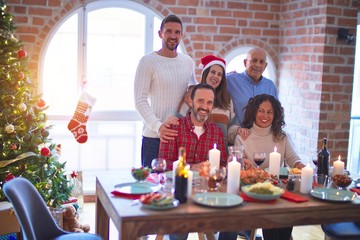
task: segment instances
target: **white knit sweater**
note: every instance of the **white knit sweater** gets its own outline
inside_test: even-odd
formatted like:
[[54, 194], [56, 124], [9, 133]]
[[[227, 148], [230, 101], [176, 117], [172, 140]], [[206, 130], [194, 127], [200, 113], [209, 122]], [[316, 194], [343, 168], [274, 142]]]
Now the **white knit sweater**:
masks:
[[236, 136], [235, 141], [235, 145], [239, 146], [243, 144], [246, 158], [253, 161], [253, 154], [256, 152], [265, 152], [267, 155], [265, 162], [260, 165], [260, 168], [264, 169], [269, 167], [269, 154], [274, 151], [274, 147], [277, 146], [277, 152], [281, 154], [281, 166], [284, 166], [284, 160], [286, 165], [290, 167], [294, 167], [295, 163], [302, 162], [301, 160], [294, 150], [292, 143], [289, 137], [287, 136], [280, 141], [274, 142], [273, 135], [271, 130], [271, 126], [265, 128], [261, 128], [254, 123], [251, 129], [251, 133], [248, 138], [244, 140], [238, 135]]
[[144, 123], [143, 132], [143, 136], [147, 137], [158, 138], [158, 131], [162, 123], [171, 115], [175, 115], [178, 105], [182, 98], [189, 84], [193, 84], [197, 83], [195, 79], [195, 70], [193, 60], [188, 56], [180, 53], [174, 58], [163, 57], [155, 52], [152, 52], [141, 59], [136, 71], [134, 88], [135, 106], [137, 110], [143, 119]]

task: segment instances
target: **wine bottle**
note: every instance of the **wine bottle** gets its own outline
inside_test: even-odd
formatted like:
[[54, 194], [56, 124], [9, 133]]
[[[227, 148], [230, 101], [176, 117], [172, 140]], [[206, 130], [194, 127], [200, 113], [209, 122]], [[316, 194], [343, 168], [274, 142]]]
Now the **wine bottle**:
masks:
[[330, 158], [330, 154], [328, 150], [327, 149], [327, 139], [325, 138], [324, 137], [322, 145], [322, 149], [319, 151], [318, 155], [317, 170], [317, 174], [324, 174], [328, 175], [329, 173]]
[[178, 165], [176, 169], [175, 184], [175, 190], [174, 195], [175, 199], [179, 200], [180, 203], [186, 203], [187, 199], [187, 188], [188, 182], [187, 184], [188, 178], [188, 170], [186, 166], [186, 152], [184, 147], [180, 147], [179, 150], [179, 161]]

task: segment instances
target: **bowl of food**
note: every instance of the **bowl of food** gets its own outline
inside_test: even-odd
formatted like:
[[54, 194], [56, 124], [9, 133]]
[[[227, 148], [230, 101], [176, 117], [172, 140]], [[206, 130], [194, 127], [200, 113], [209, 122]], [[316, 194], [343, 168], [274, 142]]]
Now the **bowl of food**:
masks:
[[134, 168], [134, 166], [131, 170], [131, 173], [134, 179], [138, 181], [143, 181], [148, 177], [151, 172], [151, 168], [147, 167]]
[[273, 185], [271, 182], [265, 182], [261, 183], [256, 183], [251, 185], [243, 186], [241, 189], [246, 196], [259, 200], [273, 200], [278, 198], [284, 193], [284, 189], [281, 188]]
[[347, 188], [352, 182], [353, 180], [350, 176], [346, 175], [338, 174], [333, 176], [332, 175], [332, 180], [335, 186], [341, 189], [343, 188]]

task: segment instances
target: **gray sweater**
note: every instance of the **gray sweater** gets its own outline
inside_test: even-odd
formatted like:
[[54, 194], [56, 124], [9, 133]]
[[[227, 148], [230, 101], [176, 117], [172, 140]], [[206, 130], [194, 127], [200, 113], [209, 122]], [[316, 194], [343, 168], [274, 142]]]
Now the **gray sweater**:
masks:
[[236, 146], [244, 145], [245, 158], [249, 159], [255, 165], [253, 161], [253, 154], [256, 152], [265, 152], [267, 155], [266, 159], [264, 163], [260, 165], [260, 168], [264, 169], [269, 167], [269, 154], [274, 151], [275, 145], [277, 148], [277, 152], [281, 154], [281, 165], [279, 166], [284, 166], [284, 160], [287, 166], [292, 167], [298, 162], [302, 162], [300, 158], [294, 150], [293, 145], [289, 137], [287, 136], [283, 139], [274, 143], [273, 136], [270, 125], [268, 128], [260, 128], [254, 123], [251, 129], [250, 128], [251, 133], [248, 138], [244, 140], [238, 135], [236, 136], [235, 141]]

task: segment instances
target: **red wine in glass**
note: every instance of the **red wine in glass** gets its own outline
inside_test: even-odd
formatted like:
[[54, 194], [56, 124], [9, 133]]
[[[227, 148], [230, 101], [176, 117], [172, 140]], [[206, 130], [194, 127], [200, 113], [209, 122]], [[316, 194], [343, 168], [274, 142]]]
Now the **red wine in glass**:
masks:
[[266, 153], [254, 153], [253, 158], [253, 159], [259, 169], [259, 167], [265, 160], [266, 158]]
[[161, 158], [156, 158], [152, 160], [151, 165], [153, 172], [157, 173], [158, 180], [160, 184], [163, 184], [165, 180], [164, 177], [163, 173], [165, 172], [167, 166], [166, 165], [166, 160]]

